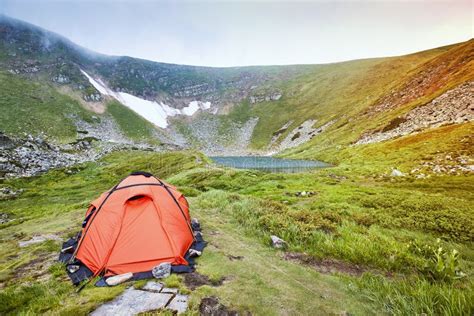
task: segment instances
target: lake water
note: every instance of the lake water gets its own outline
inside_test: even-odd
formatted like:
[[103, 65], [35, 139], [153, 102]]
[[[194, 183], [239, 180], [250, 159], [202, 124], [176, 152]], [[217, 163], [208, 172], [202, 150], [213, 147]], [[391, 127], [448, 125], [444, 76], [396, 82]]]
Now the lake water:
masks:
[[210, 158], [217, 164], [229, 167], [241, 169], [254, 169], [269, 172], [294, 173], [301, 172], [317, 168], [325, 168], [331, 166], [328, 164], [323, 162], [310, 160], [303, 160], [283, 159], [271, 157], [259, 156], [215, 156]]

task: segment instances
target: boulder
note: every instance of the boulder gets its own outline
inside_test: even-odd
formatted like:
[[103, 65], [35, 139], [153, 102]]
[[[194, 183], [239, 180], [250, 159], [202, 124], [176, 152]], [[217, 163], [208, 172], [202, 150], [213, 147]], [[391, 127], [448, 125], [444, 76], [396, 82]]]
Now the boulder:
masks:
[[404, 175], [405, 174], [400, 171], [396, 169], [392, 169], [391, 176], [394, 177], [403, 177]]
[[270, 236], [272, 244], [272, 247], [277, 248], [275, 249], [280, 249], [285, 248], [287, 244], [286, 243], [284, 240], [274, 235]]
[[155, 278], [160, 279], [168, 277], [171, 273], [171, 263], [164, 262], [166, 263], [162, 263], [156, 266], [152, 269], [152, 273]]

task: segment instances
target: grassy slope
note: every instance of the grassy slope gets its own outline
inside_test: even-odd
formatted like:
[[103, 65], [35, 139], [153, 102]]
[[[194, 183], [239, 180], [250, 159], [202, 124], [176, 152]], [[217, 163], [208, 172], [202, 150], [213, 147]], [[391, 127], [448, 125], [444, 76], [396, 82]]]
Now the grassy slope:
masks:
[[[0, 71], [0, 109], [2, 113], [0, 117], [0, 130], [8, 134], [19, 135], [26, 133], [34, 135], [41, 135], [52, 140], [63, 142], [69, 142], [76, 139], [76, 128], [73, 121], [75, 117], [89, 122], [93, 122], [92, 116], [101, 116], [87, 110], [76, 100], [71, 96], [58, 92], [55, 87], [38, 81], [26, 79]], [[107, 106], [106, 115], [110, 114], [117, 123], [120, 130], [129, 138], [136, 141], [142, 141], [154, 144], [160, 143], [155, 136], [156, 128], [150, 123], [131, 110], [116, 101], [112, 101]]]
[[[474, 230], [472, 202], [473, 177], [439, 177], [421, 180], [408, 179], [378, 180], [358, 176], [342, 167], [301, 174], [263, 174], [258, 172], [229, 170], [206, 165], [207, 159], [193, 152], [159, 154], [155, 153], [123, 152], [111, 154], [98, 163], [89, 163], [73, 170], [72, 176], [60, 169], [32, 179], [9, 180], [3, 185], [26, 190], [19, 198], [0, 202], [0, 210], [16, 220], [0, 228], [0, 267], [3, 290], [0, 296], [2, 313], [42, 312], [83, 314], [122, 291], [124, 286], [108, 289], [100, 289], [89, 286], [80, 294], [76, 294], [65, 278], [63, 268], [57, 264], [49, 268], [41, 268], [41, 261], [57, 253], [60, 244], [49, 242], [18, 249], [17, 240], [26, 240], [36, 233], [57, 233], [64, 237], [79, 229], [83, 213], [89, 201], [132, 170], [150, 171], [176, 185], [189, 197], [192, 213], [202, 221], [205, 235], [210, 243], [199, 263], [198, 271], [215, 280], [225, 276], [227, 281], [220, 287], [204, 286], [191, 293], [192, 309], [196, 312], [200, 296], [216, 295], [233, 308], [258, 314], [305, 314], [318, 309], [324, 314], [338, 313], [345, 310], [357, 315], [388, 313], [405, 314], [435, 313], [468, 314], [473, 310], [474, 294], [471, 276], [474, 271], [473, 234]], [[289, 251], [303, 251], [316, 258], [328, 258], [367, 268], [370, 273], [362, 277], [355, 277], [319, 274], [307, 267], [280, 259], [282, 253], [269, 249], [269, 234], [277, 234], [289, 242]], [[459, 266], [469, 277], [459, 281], [434, 279], [425, 268], [432, 258], [432, 254], [416, 252], [410, 244], [433, 245], [439, 236], [444, 249], [457, 249], [461, 255]], [[296, 197], [294, 193], [301, 190], [314, 191], [316, 195], [306, 198]], [[188, 293], [178, 277], [169, 279]], [[243, 256], [241, 261], [228, 260], [228, 255]], [[32, 272], [24, 273], [28, 263], [33, 267]], [[374, 275], [374, 273], [390, 274], [390, 278]]]
[[0, 126], [1, 130], [9, 134], [13, 134], [30, 133], [34, 135], [44, 134], [46, 137], [65, 142], [74, 140], [76, 135], [76, 130], [72, 120], [68, 115], [75, 115], [84, 120], [90, 120], [92, 113], [86, 110], [76, 101], [66, 96], [57, 93], [53, 87], [37, 82], [26, 80], [4, 72], [0, 72], [0, 110], [2, 114], [0, 117]]
[[[467, 42], [409, 56], [414, 57], [429, 53], [429, 61], [420, 64], [404, 74], [397, 74], [398, 80], [393, 83], [386, 93], [369, 105], [377, 104], [384, 95], [388, 96], [389, 100], [393, 91], [410, 91], [410, 87], [417, 90], [419, 78], [426, 80], [430, 84], [424, 85], [419, 85], [419, 94], [414, 98], [409, 98], [403, 103], [395, 98], [389, 101], [397, 105], [391, 110], [385, 111], [371, 115], [367, 114], [369, 107], [362, 107], [357, 109], [345, 118], [336, 122], [331, 128], [304, 145], [286, 151], [282, 155], [297, 158], [323, 159], [335, 163], [345, 161], [352, 166], [370, 163], [379, 169], [400, 164], [409, 167], [440, 152], [473, 155], [469, 147], [472, 143], [472, 124], [465, 124], [425, 131], [418, 135], [410, 135], [399, 139], [371, 145], [351, 147], [347, 146], [358, 140], [364, 132], [381, 130], [397, 117], [416, 107], [427, 103], [444, 92], [464, 82], [474, 79], [474, 61], [471, 57], [474, 53], [474, 39]], [[446, 70], [440, 72], [430, 79], [429, 72], [436, 72], [436, 65], [447, 64]], [[468, 139], [467, 145], [462, 139]]]
[[149, 143], [160, 143], [154, 136], [156, 129], [152, 124], [125, 106], [116, 101], [111, 101], [107, 106], [107, 112], [111, 114], [114, 119], [117, 123], [123, 133], [129, 138], [136, 141], [145, 141]]
[[288, 132], [309, 118], [318, 119], [317, 125], [322, 125], [334, 118], [349, 118], [372, 104], [382, 95], [396, 86], [398, 82], [393, 78], [399, 78], [404, 76], [421, 64], [447, 51], [449, 46], [400, 57], [359, 60], [333, 64], [314, 66], [312, 71], [287, 82], [281, 86], [284, 95], [279, 101], [265, 102], [250, 106], [244, 102], [240, 107], [236, 107], [231, 114], [240, 119], [257, 115], [260, 119], [255, 129], [252, 142], [253, 148], [264, 148], [269, 142], [273, 133], [290, 120], [294, 120]]

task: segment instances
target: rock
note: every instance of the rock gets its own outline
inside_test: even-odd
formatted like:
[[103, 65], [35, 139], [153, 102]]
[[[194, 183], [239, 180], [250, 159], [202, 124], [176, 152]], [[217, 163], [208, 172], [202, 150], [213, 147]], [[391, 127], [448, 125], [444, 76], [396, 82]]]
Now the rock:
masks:
[[161, 283], [152, 281], [148, 281], [142, 289], [145, 290], [155, 292], [159, 292], [163, 289], [164, 285]]
[[[291, 131], [281, 142], [278, 148], [279, 151], [290, 148], [298, 146], [310, 140], [317, 135], [325, 131], [329, 127], [336, 122], [336, 120], [332, 120], [319, 127], [314, 127], [317, 121], [312, 119], [304, 122], [299, 126]], [[285, 124], [280, 130], [284, 128], [287, 125]], [[271, 142], [270, 146], [274, 144]], [[277, 138], [273, 141], [275, 141], [279, 138]]]
[[34, 244], [43, 242], [49, 240], [62, 241], [62, 240], [59, 236], [51, 234], [46, 234], [48, 235], [43, 235], [33, 236], [30, 240], [26, 241], [21, 241], [17, 244], [19, 244], [19, 247], [25, 247]]
[[102, 100], [102, 95], [98, 92], [89, 94], [83, 96], [83, 99], [87, 102], [98, 102]]
[[191, 225], [193, 226], [197, 225], [196, 226], [200, 225], [199, 220], [196, 218], [192, 218], [191, 221]]
[[272, 243], [272, 247], [279, 249], [285, 248], [287, 244], [286, 243], [284, 240], [274, 235], [270, 236]]
[[313, 191], [303, 191], [299, 192], [296, 192], [295, 195], [299, 197], [309, 197], [314, 195], [316, 193]]
[[0, 224], [4, 224], [9, 222], [11, 220], [8, 218], [8, 214], [4, 213], [0, 213]]
[[58, 74], [58, 75], [52, 78], [52, 81], [61, 84], [66, 84], [70, 82], [70, 78], [62, 74]]
[[129, 273], [122, 274], [113, 276], [112, 277], [108, 277], [105, 282], [110, 286], [114, 286], [120, 284], [129, 280], [133, 277], [133, 273], [129, 272]]
[[[393, 120], [379, 132], [364, 134], [355, 144], [366, 144], [379, 142], [394, 138], [419, 132], [428, 128], [434, 128], [449, 124], [459, 124], [474, 120], [474, 103], [471, 101], [474, 100], [474, 81], [468, 81], [452, 89], [447, 91], [429, 103], [415, 108], [403, 116]], [[379, 105], [382, 111], [386, 110], [386, 105]], [[450, 157], [445, 158], [450, 160]]]
[[404, 175], [405, 174], [400, 171], [396, 169], [392, 169], [391, 176], [394, 177], [403, 177]]
[[249, 100], [251, 104], [260, 103], [260, 102], [269, 101], [277, 101], [282, 97], [282, 93], [280, 92], [272, 92], [274, 93], [266, 94], [256, 94], [249, 97]]
[[168, 309], [176, 311], [179, 314], [183, 313], [187, 310], [188, 304], [188, 296], [186, 295], [177, 294], [168, 305], [167, 308]]
[[135, 315], [139, 313], [165, 308], [167, 304], [173, 296], [175, 294], [148, 292], [150, 291], [137, 290], [132, 287], [130, 287], [113, 300], [102, 305], [89, 315], [96, 316], [106, 316], [110, 315], [123, 316]]
[[171, 273], [171, 263], [164, 262], [166, 263], [162, 263], [156, 266], [152, 269], [152, 273], [155, 278], [159, 279], [168, 277]]
[[22, 189], [16, 190], [13, 189], [8, 187], [2, 187], [4, 188], [0, 188], [0, 200], [4, 200], [13, 199], [19, 196], [23, 191]]
[[[109, 153], [116, 150], [126, 150], [133, 146], [141, 150], [162, 151], [163, 147], [151, 147], [148, 145], [140, 143], [134, 143], [121, 135], [112, 119], [103, 118], [96, 124], [91, 124], [82, 121], [76, 117], [70, 117], [76, 124], [78, 130], [89, 133], [87, 137], [82, 137], [75, 142], [63, 145], [55, 145], [47, 142], [41, 137], [35, 137], [25, 134], [23, 138], [15, 137], [8, 137], [0, 132], [0, 177], [8, 178], [13, 177], [26, 177], [33, 176], [53, 168], [69, 167], [84, 162], [96, 160]], [[100, 146], [91, 146], [94, 141], [104, 141]], [[0, 192], [0, 198], [9, 198]], [[168, 146], [164, 146], [165, 150]]]

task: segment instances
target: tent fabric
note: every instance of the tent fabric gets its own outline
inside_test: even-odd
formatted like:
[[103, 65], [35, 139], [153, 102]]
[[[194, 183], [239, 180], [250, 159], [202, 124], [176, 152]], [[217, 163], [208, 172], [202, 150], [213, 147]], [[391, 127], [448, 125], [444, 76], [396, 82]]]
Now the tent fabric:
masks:
[[135, 273], [149, 271], [155, 266], [164, 262], [169, 262], [175, 266], [185, 266], [189, 265], [185, 257], [195, 238], [192, 230], [188, 204], [184, 196], [174, 187], [146, 173], [134, 173], [123, 180], [117, 185], [92, 202], [86, 213], [82, 231], [77, 243], [72, 259], [80, 261], [95, 275], [103, 275], [108, 276], [130, 272]]
[[[192, 252], [192, 250], [202, 252], [207, 244], [202, 237], [200, 224], [197, 222], [192, 222], [192, 227], [195, 237], [195, 241], [184, 257], [188, 264], [186, 265], [172, 265], [171, 270], [172, 273], [189, 273], [194, 271], [195, 261], [196, 257]], [[133, 276], [131, 280], [136, 280], [149, 279], [154, 277], [152, 271], [148, 271], [133, 273]], [[110, 286], [105, 282], [107, 278], [101, 277], [95, 284], [95, 286], [100, 287], [106, 287]], [[74, 282], [78, 277], [74, 275], [75, 279], [71, 278]]]

